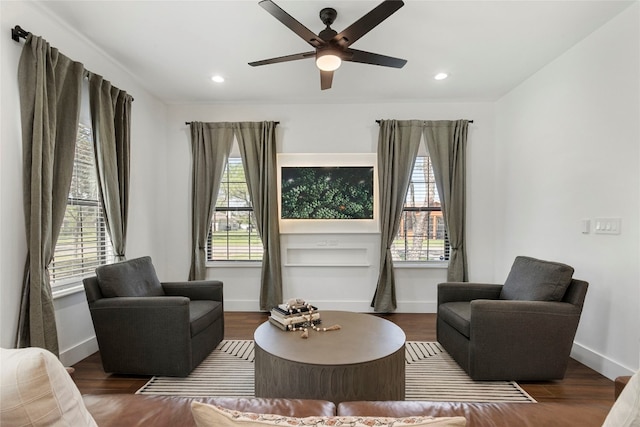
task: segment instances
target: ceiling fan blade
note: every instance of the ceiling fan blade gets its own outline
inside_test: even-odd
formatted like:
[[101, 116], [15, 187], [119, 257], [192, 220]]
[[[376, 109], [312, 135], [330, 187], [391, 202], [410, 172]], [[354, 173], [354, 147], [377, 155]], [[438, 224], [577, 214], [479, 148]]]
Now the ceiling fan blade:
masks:
[[332, 85], [332, 81], [334, 73], [334, 71], [322, 71], [321, 69], [320, 73], [321, 79], [321, 90], [323, 90], [330, 89]]
[[254, 66], [258, 66], [278, 63], [304, 59], [312, 57], [315, 57], [316, 53], [315, 51], [307, 52], [289, 55], [267, 59], [258, 61], [250, 62], [249, 65]]
[[345, 51], [346, 55], [342, 59], [345, 61], [355, 62], [376, 65], [397, 68], [402, 68], [407, 62], [407, 60], [383, 55], [369, 52], [352, 49], [346, 49]]
[[385, 0], [380, 4], [333, 38], [332, 41], [343, 47], [349, 46], [382, 22], [404, 5], [404, 2], [400, 0]]
[[272, 1], [270, 0], [263, 0], [258, 3], [264, 9], [308, 43], [314, 47], [319, 47], [323, 46], [327, 43], [321, 39], [314, 33], [286, 12]]

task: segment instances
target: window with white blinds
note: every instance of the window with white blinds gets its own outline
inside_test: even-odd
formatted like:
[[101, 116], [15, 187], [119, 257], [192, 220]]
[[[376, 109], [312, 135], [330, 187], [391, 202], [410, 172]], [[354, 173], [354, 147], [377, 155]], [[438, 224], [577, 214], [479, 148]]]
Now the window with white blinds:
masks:
[[445, 227], [440, 200], [437, 189], [430, 157], [426, 155], [418, 155], [415, 161], [408, 190], [405, 200], [399, 230], [391, 247], [392, 258], [394, 262], [416, 262], [445, 261], [449, 259], [449, 243]]
[[49, 267], [50, 278], [52, 286], [59, 286], [76, 281], [83, 277], [95, 275], [95, 267], [113, 262], [113, 252], [110, 239], [108, 235], [100, 202], [99, 195], [91, 128], [80, 123], [78, 130], [73, 173], [64, 219], [57, 242], [52, 263]]
[[227, 161], [220, 186], [207, 242], [207, 261], [261, 261], [263, 256], [263, 245], [256, 227], [255, 218], [241, 157], [229, 157]]

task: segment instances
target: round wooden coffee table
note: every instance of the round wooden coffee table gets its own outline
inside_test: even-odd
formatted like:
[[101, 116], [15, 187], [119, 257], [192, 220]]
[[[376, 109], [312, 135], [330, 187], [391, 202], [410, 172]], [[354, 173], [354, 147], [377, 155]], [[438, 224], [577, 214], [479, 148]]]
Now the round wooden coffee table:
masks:
[[272, 397], [328, 400], [337, 404], [343, 401], [368, 400], [405, 400], [405, 335], [401, 328], [389, 321], [373, 315], [339, 311], [320, 311], [321, 328], [339, 324], [342, 328], [336, 331], [318, 332], [309, 329], [309, 339], [300, 338], [301, 332], [284, 331], [266, 321], [254, 332], [255, 348], [255, 397]]

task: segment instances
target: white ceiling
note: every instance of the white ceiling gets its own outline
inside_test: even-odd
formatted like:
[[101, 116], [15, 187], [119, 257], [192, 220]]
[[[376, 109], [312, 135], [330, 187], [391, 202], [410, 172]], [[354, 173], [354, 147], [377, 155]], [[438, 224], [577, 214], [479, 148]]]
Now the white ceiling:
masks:
[[[215, 1], [42, 1], [42, 5], [84, 36], [135, 75], [141, 85], [166, 103], [273, 103], [294, 102], [317, 103], [399, 101], [492, 101], [499, 98], [627, 7], [632, 2], [611, 0], [497, 1], [445, 1], [407, 0], [401, 9], [353, 44], [353, 48], [408, 59], [406, 67], [397, 69], [354, 63], [344, 63], [335, 73], [332, 90], [321, 91], [318, 71], [312, 59], [255, 67], [250, 67], [247, 62], [312, 50], [310, 46], [259, 6], [257, 0]], [[379, 4], [380, 0], [345, 1], [341, 0], [305, 1], [273, 0], [283, 9], [316, 34], [324, 28], [317, 14], [323, 7], [334, 7], [339, 13], [332, 28], [339, 32]], [[441, 70], [451, 74], [447, 80], [435, 81], [432, 77]], [[227, 80], [221, 84], [212, 83], [210, 76], [220, 74]]]

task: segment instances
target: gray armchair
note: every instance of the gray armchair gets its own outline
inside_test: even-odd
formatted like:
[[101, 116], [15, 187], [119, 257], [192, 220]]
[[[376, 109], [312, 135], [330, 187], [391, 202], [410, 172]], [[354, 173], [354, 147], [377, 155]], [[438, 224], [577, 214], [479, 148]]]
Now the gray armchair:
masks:
[[223, 284], [219, 281], [200, 281], [160, 283], [149, 256], [96, 268], [96, 277], [87, 278], [83, 281], [103, 365], [105, 372], [124, 374], [174, 376], [187, 376], [220, 342], [224, 336]]
[[468, 374], [473, 380], [512, 380], [529, 381], [562, 379], [565, 373], [589, 283], [572, 278], [574, 269], [568, 265], [518, 256], [504, 285], [471, 283], [440, 283], [438, 289], [437, 337], [443, 347]]

